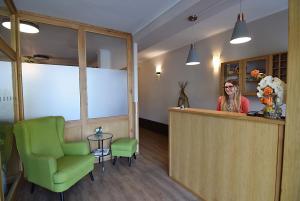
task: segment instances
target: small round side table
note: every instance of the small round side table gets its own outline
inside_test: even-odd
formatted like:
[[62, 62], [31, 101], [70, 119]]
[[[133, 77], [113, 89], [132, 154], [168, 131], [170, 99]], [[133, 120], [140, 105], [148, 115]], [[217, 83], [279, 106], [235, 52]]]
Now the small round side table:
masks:
[[[102, 172], [104, 172], [104, 156], [106, 156], [110, 155], [112, 160], [111, 146], [113, 135], [114, 134], [108, 133], [103, 133], [99, 134], [94, 134], [87, 136], [87, 140], [88, 140], [91, 153], [99, 160], [99, 165], [101, 162], [102, 168]], [[93, 141], [97, 141], [98, 147], [97, 149], [93, 149], [91, 145], [92, 140]], [[109, 145], [108, 148], [104, 148], [104, 141], [109, 141]]]

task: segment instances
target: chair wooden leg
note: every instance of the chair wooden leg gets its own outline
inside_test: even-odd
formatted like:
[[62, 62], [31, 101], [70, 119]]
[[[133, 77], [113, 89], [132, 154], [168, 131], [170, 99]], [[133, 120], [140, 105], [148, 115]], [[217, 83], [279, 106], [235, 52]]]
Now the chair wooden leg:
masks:
[[91, 181], [94, 181], [94, 179], [92, 171], [90, 172], [89, 173], [89, 174]]
[[60, 201], [64, 201], [64, 196], [63, 192], [61, 192], [59, 193], [60, 197]]
[[117, 156], [115, 156], [113, 160], [113, 165], [115, 165], [117, 160]]
[[33, 183], [31, 183], [31, 191], [30, 191], [32, 195], [34, 192], [35, 188], [35, 184]]

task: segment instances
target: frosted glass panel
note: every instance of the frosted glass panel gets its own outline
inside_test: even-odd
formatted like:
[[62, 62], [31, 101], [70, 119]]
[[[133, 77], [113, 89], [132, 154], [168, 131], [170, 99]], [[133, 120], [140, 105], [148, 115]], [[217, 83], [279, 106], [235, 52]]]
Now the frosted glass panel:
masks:
[[0, 62], [0, 122], [13, 122], [14, 118], [13, 95], [12, 76], [12, 66], [11, 62], [1, 61]]
[[54, 116], [58, 115], [63, 116], [67, 120], [76, 120], [80, 119], [80, 103], [79, 80], [79, 68], [74, 66], [46, 65], [48, 64], [38, 64], [22, 63], [23, 88], [24, 104], [25, 119], [27, 119], [45, 116]]
[[127, 71], [121, 70], [103, 69], [87, 68], [87, 82], [88, 104], [88, 117], [90, 118], [105, 117], [123, 115], [128, 115], [128, 106], [127, 83]]

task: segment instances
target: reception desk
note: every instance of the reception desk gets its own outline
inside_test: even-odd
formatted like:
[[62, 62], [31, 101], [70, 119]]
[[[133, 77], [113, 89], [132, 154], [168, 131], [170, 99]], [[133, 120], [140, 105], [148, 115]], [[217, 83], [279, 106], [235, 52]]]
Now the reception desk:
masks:
[[252, 117], [242, 114], [199, 109], [189, 109], [169, 108], [169, 176], [176, 181], [206, 201], [279, 201], [281, 180], [283, 147], [284, 131], [284, 121], [267, 119], [259, 117]]

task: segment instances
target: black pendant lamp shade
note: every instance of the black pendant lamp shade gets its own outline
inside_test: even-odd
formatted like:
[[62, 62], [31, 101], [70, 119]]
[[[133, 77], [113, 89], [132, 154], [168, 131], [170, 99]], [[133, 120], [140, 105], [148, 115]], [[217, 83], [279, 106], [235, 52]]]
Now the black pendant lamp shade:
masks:
[[187, 65], [196, 65], [200, 64], [200, 61], [197, 53], [195, 49], [193, 44], [191, 44], [187, 59], [186, 64]]

